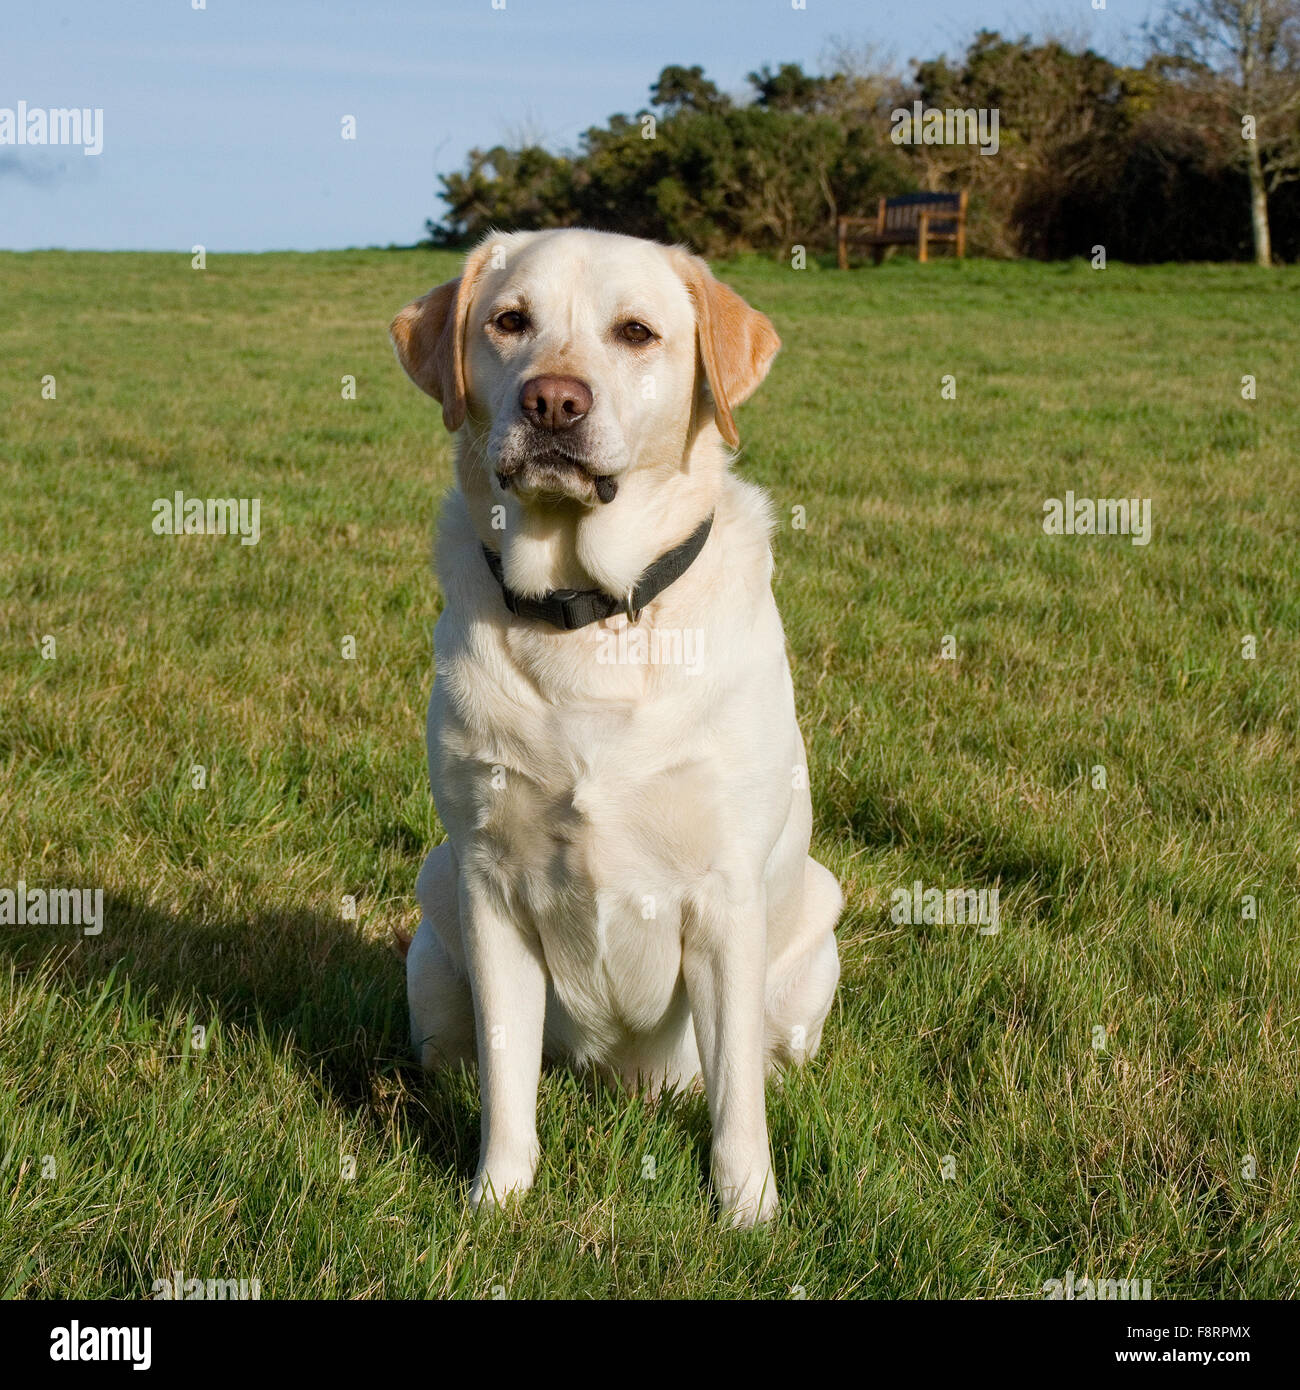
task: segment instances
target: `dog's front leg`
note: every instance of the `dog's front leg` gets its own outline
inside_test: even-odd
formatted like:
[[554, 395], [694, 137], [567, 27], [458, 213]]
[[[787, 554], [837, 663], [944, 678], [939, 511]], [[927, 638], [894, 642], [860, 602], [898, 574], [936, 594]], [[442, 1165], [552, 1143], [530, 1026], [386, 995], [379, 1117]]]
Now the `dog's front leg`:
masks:
[[540, 947], [504, 910], [497, 894], [486, 884], [462, 878], [460, 907], [475, 1013], [481, 1101], [481, 1148], [479, 1166], [470, 1192], [470, 1205], [499, 1205], [509, 1192], [523, 1192], [533, 1185], [538, 1158], [536, 1112], [542, 1052], [546, 994], [545, 964]]
[[765, 1113], [764, 1021], [766, 962], [766, 912], [761, 898], [740, 904], [711, 896], [688, 904], [683, 943], [683, 966], [712, 1122], [712, 1181], [723, 1219], [742, 1229], [771, 1218], [778, 1206]]

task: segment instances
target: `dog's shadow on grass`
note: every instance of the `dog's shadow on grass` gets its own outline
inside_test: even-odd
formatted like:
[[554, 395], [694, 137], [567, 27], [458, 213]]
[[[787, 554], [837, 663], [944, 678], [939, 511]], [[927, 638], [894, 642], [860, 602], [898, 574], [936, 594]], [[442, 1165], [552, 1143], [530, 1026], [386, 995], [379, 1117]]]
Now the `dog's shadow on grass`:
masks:
[[220, 921], [199, 923], [153, 905], [105, 891], [100, 933], [87, 936], [74, 925], [7, 927], [0, 934], [0, 949], [21, 971], [46, 970], [56, 987], [83, 998], [113, 976], [114, 988], [129, 985], [133, 999], [147, 998], [147, 1012], [175, 1027], [179, 1049], [182, 1027], [213, 1023], [263, 1036], [313, 1074], [333, 1099], [378, 1128], [388, 1123], [395, 1104], [407, 1107], [407, 1118], [430, 1160], [464, 1177], [473, 1171], [478, 1135], [478, 1106], [462, 1075], [426, 1080], [410, 1051], [403, 962], [393, 946], [366, 938], [356, 924], [298, 908], [257, 910]]

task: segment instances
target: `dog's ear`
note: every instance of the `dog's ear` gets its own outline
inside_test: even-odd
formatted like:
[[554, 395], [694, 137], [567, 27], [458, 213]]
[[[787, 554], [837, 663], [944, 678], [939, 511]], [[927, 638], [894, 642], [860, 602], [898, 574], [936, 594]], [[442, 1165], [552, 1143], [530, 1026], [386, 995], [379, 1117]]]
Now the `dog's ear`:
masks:
[[463, 424], [466, 412], [466, 396], [464, 362], [466, 322], [475, 286], [491, 248], [485, 242], [469, 254], [461, 277], [437, 287], [403, 308], [390, 324], [390, 336], [402, 367], [416, 384], [442, 404], [444, 424], [453, 433]]
[[716, 424], [726, 443], [735, 448], [739, 442], [733, 411], [761, 384], [781, 343], [770, 320], [712, 274], [703, 259], [679, 251], [678, 269], [695, 304], [698, 348], [713, 401]]

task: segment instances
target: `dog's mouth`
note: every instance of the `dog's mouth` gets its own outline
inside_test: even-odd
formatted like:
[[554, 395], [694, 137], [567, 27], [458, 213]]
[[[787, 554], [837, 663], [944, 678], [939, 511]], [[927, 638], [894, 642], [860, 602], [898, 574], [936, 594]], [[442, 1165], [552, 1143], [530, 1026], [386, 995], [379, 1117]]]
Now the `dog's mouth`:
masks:
[[496, 472], [497, 481], [503, 490], [515, 489], [519, 494], [541, 494], [590, 501], [594, 499], [603, 504], [613, 501], [619, 485], [613, 475], [597, 471], [589, 461], [553, 447], [501, 466]]

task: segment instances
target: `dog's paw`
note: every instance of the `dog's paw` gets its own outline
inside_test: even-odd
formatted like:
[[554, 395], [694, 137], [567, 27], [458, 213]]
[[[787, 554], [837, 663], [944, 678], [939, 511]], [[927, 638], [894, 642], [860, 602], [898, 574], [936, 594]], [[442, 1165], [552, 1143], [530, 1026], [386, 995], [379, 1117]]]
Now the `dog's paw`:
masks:
[[497, 1162], [481, 1165], [472, 1183], [468, 1203], [470, 1211], [495, 1210], [522, 1197], [534, 1184], [536, 1161], [519, 1163], [507, 1163]]
[[747, 1230], [770, 1221], [777, 1213], [779, 1202], [774, 1176], [769, 1170], [761, 1181], [750, 1181], [733, 1186], [720, 1186], [716, 1188], [719, 1203], [720, 1221], [733, 1229]]

